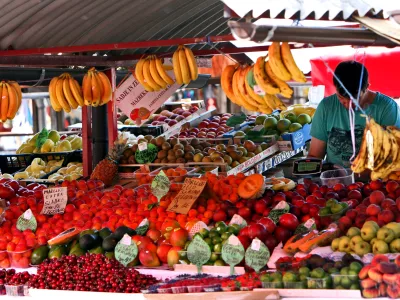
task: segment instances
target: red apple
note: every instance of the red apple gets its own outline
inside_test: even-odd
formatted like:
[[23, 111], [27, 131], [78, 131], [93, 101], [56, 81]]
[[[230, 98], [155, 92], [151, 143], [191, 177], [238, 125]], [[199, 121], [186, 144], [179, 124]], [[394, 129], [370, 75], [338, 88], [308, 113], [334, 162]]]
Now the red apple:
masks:
[[245, 250], [249, 247], [251, 243], [251, 239], [246, 235], [239, 235], [238, 238], [243, 246]]
[[389, 198], [386, 198], [386, 199], [382, 201], [381, 206], [381, 207], [383, 210], [387, 209], [393, 205], [397, 204], [395, 202], [395, 201]]
[[242, 218], [246, 219], [250, 219], [251, 217], [251, 209], [248, 207], [247, 206], [239, 208], [238, 213]]
[[254, 208], [255, 212], [261, 215], [262, 215], [264, 211], [267, 207], [267, 201], [263, 200], [265, 199], [260, 199], [259, 201], [258, 199], [254, 206]]
[[370, 202], [373, 204], [380, 205], [385, 198], [386, 198], [384, 193], [380, 191], [376, 190], [372, 192], [370, 196]]
[[378, 214], [378, 221], [380, 221], [384, 223], [385, 224], [387, 224], [394, 221], [395, 220], [395, 216], [393, 212], [389, 210], [386, 209], [382, 211]]
[[257, 238], [263, 241], [264, 241], [267, 236], [268, 233], [264, 225], [259, 223], [257, 223], [249, 226], [249, 235], [250, 239], [254, 239]]
[[273, 235], [269, 234], [264, 241], [265, 244], [269, 250], [270, 253], [272, 254], [275, 248], [279, 243], [278, 239]]
[[249, 226], [245, 226], [247, 227], [242, 228], [239, 232], [238, 236], [247, 236], [248, 238], [249, 234]]
[[347, 198], [351, 199], [355, 199], [359, 201], [361, 201], [363, 198], [361, 192], [358, 190], [352, 190], [348, 193]]
[[284, 245], [288, 239], [292, 236], [292, 232], [284, 227], [278, 226], [275, 231], [274, 234], [278, 241], [282, 242]]
[[268, 232], [272, 234], [275, 230], [276, 229], [276, 225], [271, 219], [267, 217], [264, 217], [260, 219], [259, 218], [258, 223], [264, 225], [264, 226]]
[[166, 263], [168, 262], [167, 259], [168, 252], [172, 247], [172, 245], [164, 243], [165, 244], [160, 244], [157, 248], [157, 249], [156, 253], [158, 257], [162, 263]]
[[367, 207], [366, 212], [368, 216], [376, 216], [380, 213], [381, 209], [381, 207], [375, 204], [371, 204]]
[[358, 211], [354, 209], [349, 209], [346, 213], [346, 215], [349, 219], [354, 220], [355, 220], [358, 214]]
[[279, 219], [279, 226], [281, 226], [289, 230], [295, 230], [299, 224], [298, 218], [294, 215], [290, 213], [285, 213], [287, 214], [283, 214]]

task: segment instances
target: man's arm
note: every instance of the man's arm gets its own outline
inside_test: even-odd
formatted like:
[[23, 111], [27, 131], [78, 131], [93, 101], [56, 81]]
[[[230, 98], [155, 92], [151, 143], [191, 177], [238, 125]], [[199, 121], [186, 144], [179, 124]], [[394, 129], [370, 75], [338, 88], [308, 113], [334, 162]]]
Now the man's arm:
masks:
[[326, 154], [326, 142], [325, 142], [314, 137], [312, 137], [311, 140], [310, 148], [308, 153], [308, 157], [324, 159]]

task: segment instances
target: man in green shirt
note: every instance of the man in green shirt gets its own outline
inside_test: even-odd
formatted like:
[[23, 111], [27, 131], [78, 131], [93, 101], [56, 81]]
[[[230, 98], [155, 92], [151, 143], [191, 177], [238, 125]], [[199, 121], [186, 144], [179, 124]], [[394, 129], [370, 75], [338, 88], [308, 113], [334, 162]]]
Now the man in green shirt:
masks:
[[[361, 77], [361, 90], [359, 100], [359, 104], [368, 116], [372, 117], [378, 124], [385, 126], [393, 125], [400, 128], [400, 111], [399, 107], [395, 101], [389, 97], [380, 93], [369, 90], [368, 73], [367, 69], [360, 63], [353, 61], [344, 61], [339, 64], [335, 70], [335, 75], [333, 81], [336, 88], [336, 93], [323, 99], [318, 106], [313, 118], [311, 132], [312, 138], [309, 153], [309, 157], [314, 157], [323, 159], [326, 155], [326, 162], [340, 165], [346, 167], [350, 167], [350, 159], [353, 154], [353, 148], [350, 129], [349, 112], [350, 98], [346, 90], [357, 100]], [[366, 119], [353, 103], [353, 107], [355, 114], [355, 129], [356, 153], [358, 153], [366, 123]], [[340, 85], [337, 79], [344, 85], [345, 89]]]

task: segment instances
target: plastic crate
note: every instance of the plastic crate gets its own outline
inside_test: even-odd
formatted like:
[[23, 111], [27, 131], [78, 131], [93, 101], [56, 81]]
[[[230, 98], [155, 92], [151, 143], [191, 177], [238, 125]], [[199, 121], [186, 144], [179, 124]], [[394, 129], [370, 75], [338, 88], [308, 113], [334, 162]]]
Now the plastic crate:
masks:
[[29, 165], [32, 160], [32, 154], [28, 153], [30, 154], [1, 154], [0, 157], [0, 168], [2, 173], [6, 173], [11, 174], [16, 172], [22, 169], [24, 169]]
[[120, 128], [121, 131], [126, 131], [137, 136], [140, 135], [151, 135], [155, 137], [156, 137], [164, 133], [164, 130], [162, 125], [150, 125], [136, 126], [126, 125]]

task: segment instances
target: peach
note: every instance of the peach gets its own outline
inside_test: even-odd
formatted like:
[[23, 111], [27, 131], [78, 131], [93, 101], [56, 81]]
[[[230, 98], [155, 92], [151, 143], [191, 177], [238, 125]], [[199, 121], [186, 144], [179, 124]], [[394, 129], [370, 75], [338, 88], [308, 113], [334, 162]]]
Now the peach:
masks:
[[396, 205], [395, 201], [389, 198], [386, 198], [386, 199], [382, 201], [381, 205], [380, 205], [383, 210], [388, 209], [393, 205]]
[[376, 266], [380, 263], [383, 262], [389, 262], [389, 258], [386, 256], [382, 254], [376, 254], [373, 258], [371, 262], [371, 266], [375, 267]]
[[389, 285], [387, 288], [387, 296], [388, 294], [389, 298], [394, 299], [398, 298], [400, 296], [400, 292], [398, 288], [398, 285]]
[[383, 282], [384, 282], [389, 285], [395, 285], [398, 280], [400, 280], [400, 275], [398, 274], [384, 274], [383, 277]]
[[378, 283], [381, 283], [383, 280], [383, 275], [375, 266], [368, 271], [368, 274], [369, 278]]
[[375, 204], [371, 204], [367, 207], [366, 211], [367, 215], [372, 216], [376, 216], [380, 213], [381, 209], [380, 206], [379, 206]]
[[143, 251], [139, 251], [139, 260], [142, 265], [148, 267], [156, 267], [161, 265], [160, 261], [155, 252], [147, 250], [141, 250]]
[[157, 247], [157, 251], [156, 252], [158, 257], [162, 263], [167, 263], [168, 261], [168, 251], [173, 247], [169, 244], [163, 243], [165, 244], [161, 244]]
[[379, 297], [386, 297], [387, 295], [387, 285], [384, 283], [380, 283], [379, 286]]
[[395, 216], [393, 212], [389, 210], [386, 209], [382, 211], [378, 214], [378, 221], [380, 221], [384, 223], [385, 224], [387, 224], [395, 220]]
[[399, 187], [399, 183], [395, 182], [397, 181], [391, 180], [386, 183], [386, 189], [388, 193], [391, 193], [396, 192], [396, 191]]
[[370, 196], [370, 201], [372, 204], [376, 204], [378, 205], [382, 203], [382, 202], [385, 198], [385, 194], [382, 192], [378, 190], [376, 190], [372, 192]]
[[364, 266], [360, 271], [358, 275], [359, 275], [359, 279], [362, 280], [367, 279], [368, 277], [368, 271], [373, 267], [370, 265], [366, 265], [368, 266]]
[[397, 273], [398, 269], [397, 265], [395, 263], [385, 262], [381, 262], [377, 264], [376, 269], [382, 273], [385, 274], [393, 274]]

